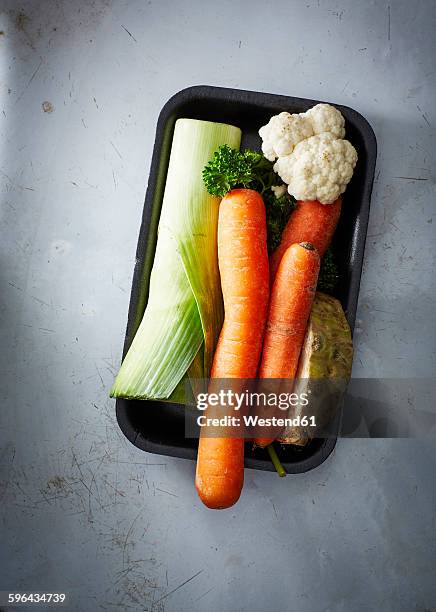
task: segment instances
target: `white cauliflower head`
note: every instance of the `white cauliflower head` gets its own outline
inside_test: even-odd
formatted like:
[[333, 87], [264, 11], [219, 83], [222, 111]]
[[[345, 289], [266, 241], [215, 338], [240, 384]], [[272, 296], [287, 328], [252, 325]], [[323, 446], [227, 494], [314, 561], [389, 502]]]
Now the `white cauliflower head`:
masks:
[[[345, 135], [345, 121], [340, 111], [330, 104], [318, 104], [305, 113], [295, 114], [284, 112], [272, 117], [268, 123], [259, 130], [262, 141], [262, 150], [266, 158], [272, 161], [277, 160], [273, 168], [288, 186], [288, 192], [298, 200], [317, 200], [324, 204], [332, 203], [343, 193], [352, 176], [357, 159], [357, 153], [351, 143], [343, 139]], [[272, 189], [276, 194], [276, 187]]]
[[288, 192], [298, 200], [317, 200], [324, 204], [332, 204], [344, 191], [352, 176], [357, 160], [357, 153], [354, 147], [346, 140], [338, 139], [328, 132], [307, 138], [296, 145], [291, 155], [281, 157], [275, 162], [274, 169], [284, 182], [288, 184]]
[[315, 135], [328, 132], [338, 139], [343, 139], [345, 135], [345, 122], [344, 118], [339, 110], [333, 106], [328, 104], [320, 103], [313, 107], [304, 114], [311, 124]]
[[289, 155], [297, 143], [313, 135], [313, 131], [311, 123], [303, 114], [291, 114], [287, 112], [283, 112], [273, 116], [267, 124], [260, 128], [259, 133], [262, 139], [262, 151], [264, 155], [268, 160], [273, 161], [278, 157]]

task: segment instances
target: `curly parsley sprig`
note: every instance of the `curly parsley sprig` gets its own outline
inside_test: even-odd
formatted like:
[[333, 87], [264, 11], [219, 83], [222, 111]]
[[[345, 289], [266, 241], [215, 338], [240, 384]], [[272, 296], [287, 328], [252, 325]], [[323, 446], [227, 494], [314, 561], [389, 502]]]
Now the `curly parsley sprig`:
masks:
[[212, 195], [223, 197], [230, 190], [236, 188], [247, 188], [257, 190], [262, 196], [266, 207], [268, 238], [268, 248], [270, 252], [278, 246], [281, 234], [291, 213], [295, 207], [295, 199], [287, 193], [277, 198], [270, 188], [281, 181], [273, 169], [273, 163], [268, 160], [260, 153], [250, 149], [239, 151], [231, 148], [227, 145], [221, 145], [203, 170], [203, 178], [207, 191]]

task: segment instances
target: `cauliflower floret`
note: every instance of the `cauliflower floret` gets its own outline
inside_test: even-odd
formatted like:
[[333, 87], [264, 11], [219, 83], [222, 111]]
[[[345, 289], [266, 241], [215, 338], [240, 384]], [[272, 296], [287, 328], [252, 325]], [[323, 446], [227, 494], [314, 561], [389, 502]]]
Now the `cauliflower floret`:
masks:
[[288, 192], [298, 200], [317, 200], [324, 204], [333, 203], [345, 190], [352, 176], [357, 160], [357, 152], [348, 140], [336, 139], [331, 133], [324, 133], [313, 136], [297, 144], [291, 154], [279, 158], [274, 165], [274, 169], [288, 186]]
[[287, 185], [283, 184], [281, 185], [275, 186], [271, 186], [271, 190], [274, 194], [276, 198], [279, 198], [283, 196], [287, 191]]
[[340, 111], [332, 105], [320, 103], [314, 106], [304, 114], [311, 124], [315, 135], [325, 133], [327, 132], [339, 139], [343, 139], [345, 135], [345, 121]]
[[313, 131], [311, 123], [308, 118], [300, 114], [291, 114], [286, 111], [272, 117], [267, 124], [260, 128], [259, 133], [262, 139], [262, 151], [264, 155], [268, 160], [273, 161], [278, 157], [289, 155], [297, 143], [313, 135]]

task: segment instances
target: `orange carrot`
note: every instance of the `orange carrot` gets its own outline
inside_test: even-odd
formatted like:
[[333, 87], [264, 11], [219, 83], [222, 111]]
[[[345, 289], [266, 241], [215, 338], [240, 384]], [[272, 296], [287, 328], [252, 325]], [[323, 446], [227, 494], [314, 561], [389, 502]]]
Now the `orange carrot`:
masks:
[[312, 243], [322, 259], [331, 241], [338, 222], [341, 210], [341, 200], [340, 198], [333, 203], [324, 205], [317, 201], [299, 201], [296, 208], [291, 215], [282, 235], [280, 244], [270, 257], [270, 282], [273, 283], [280, 261], [286, 250], [291, 244], [305, 242]]
[[[214, 357], [211, 378], [255, 378], [261, 351], [269, 297], [269, 280], [265, 209], [262, 197], [255, 191], [247, 189], [235, 189], [228, 193], [220, 203], [218, 230], [218, 255], [225, 314], [224, 322]], [[210, 437], [206, 427], [202, 427], [199, 442], [196, 476], [196, 488], [204, 504], [210, 508], [227, 508], [237, 501], [242, 490], [244, 473], [244, 438]]]
[[[282, 258], [273, 284], [263, 346], [263, 350], [259, 373], [259, 378], [291, 379], [295, 377], [301, 350], [316, 288], [320, 265], [320, 257], [315, 248], [309, 243], [292, 244], [285, 252]], [[273, 440], [265, 438], [259, 438], [254, 441], [258, 446], [265, 446]]]

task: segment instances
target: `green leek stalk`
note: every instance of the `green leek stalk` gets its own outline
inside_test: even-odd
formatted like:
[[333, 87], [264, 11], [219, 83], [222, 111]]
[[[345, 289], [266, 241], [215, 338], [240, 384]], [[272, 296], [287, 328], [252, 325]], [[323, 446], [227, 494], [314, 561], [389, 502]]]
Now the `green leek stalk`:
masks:
[[175, 127], [159, 224], [154, 264], [151, 272], [149, 298], [143, 318], [119, 371], [110, 396], [143, 399], [165, 399], [169, 398], [181, 382], [191, 365], [196, 377], [208, 378], [216, 344], [223, 320], [223, 311], [217, 254], [217, 224], [220, 199], [208, 194], [203, 184], [202, 170], [219, 146], [226, 144], [233, 148], [240, 148], [241, 129], [230, 125], [190, 119], [178, 119]]

